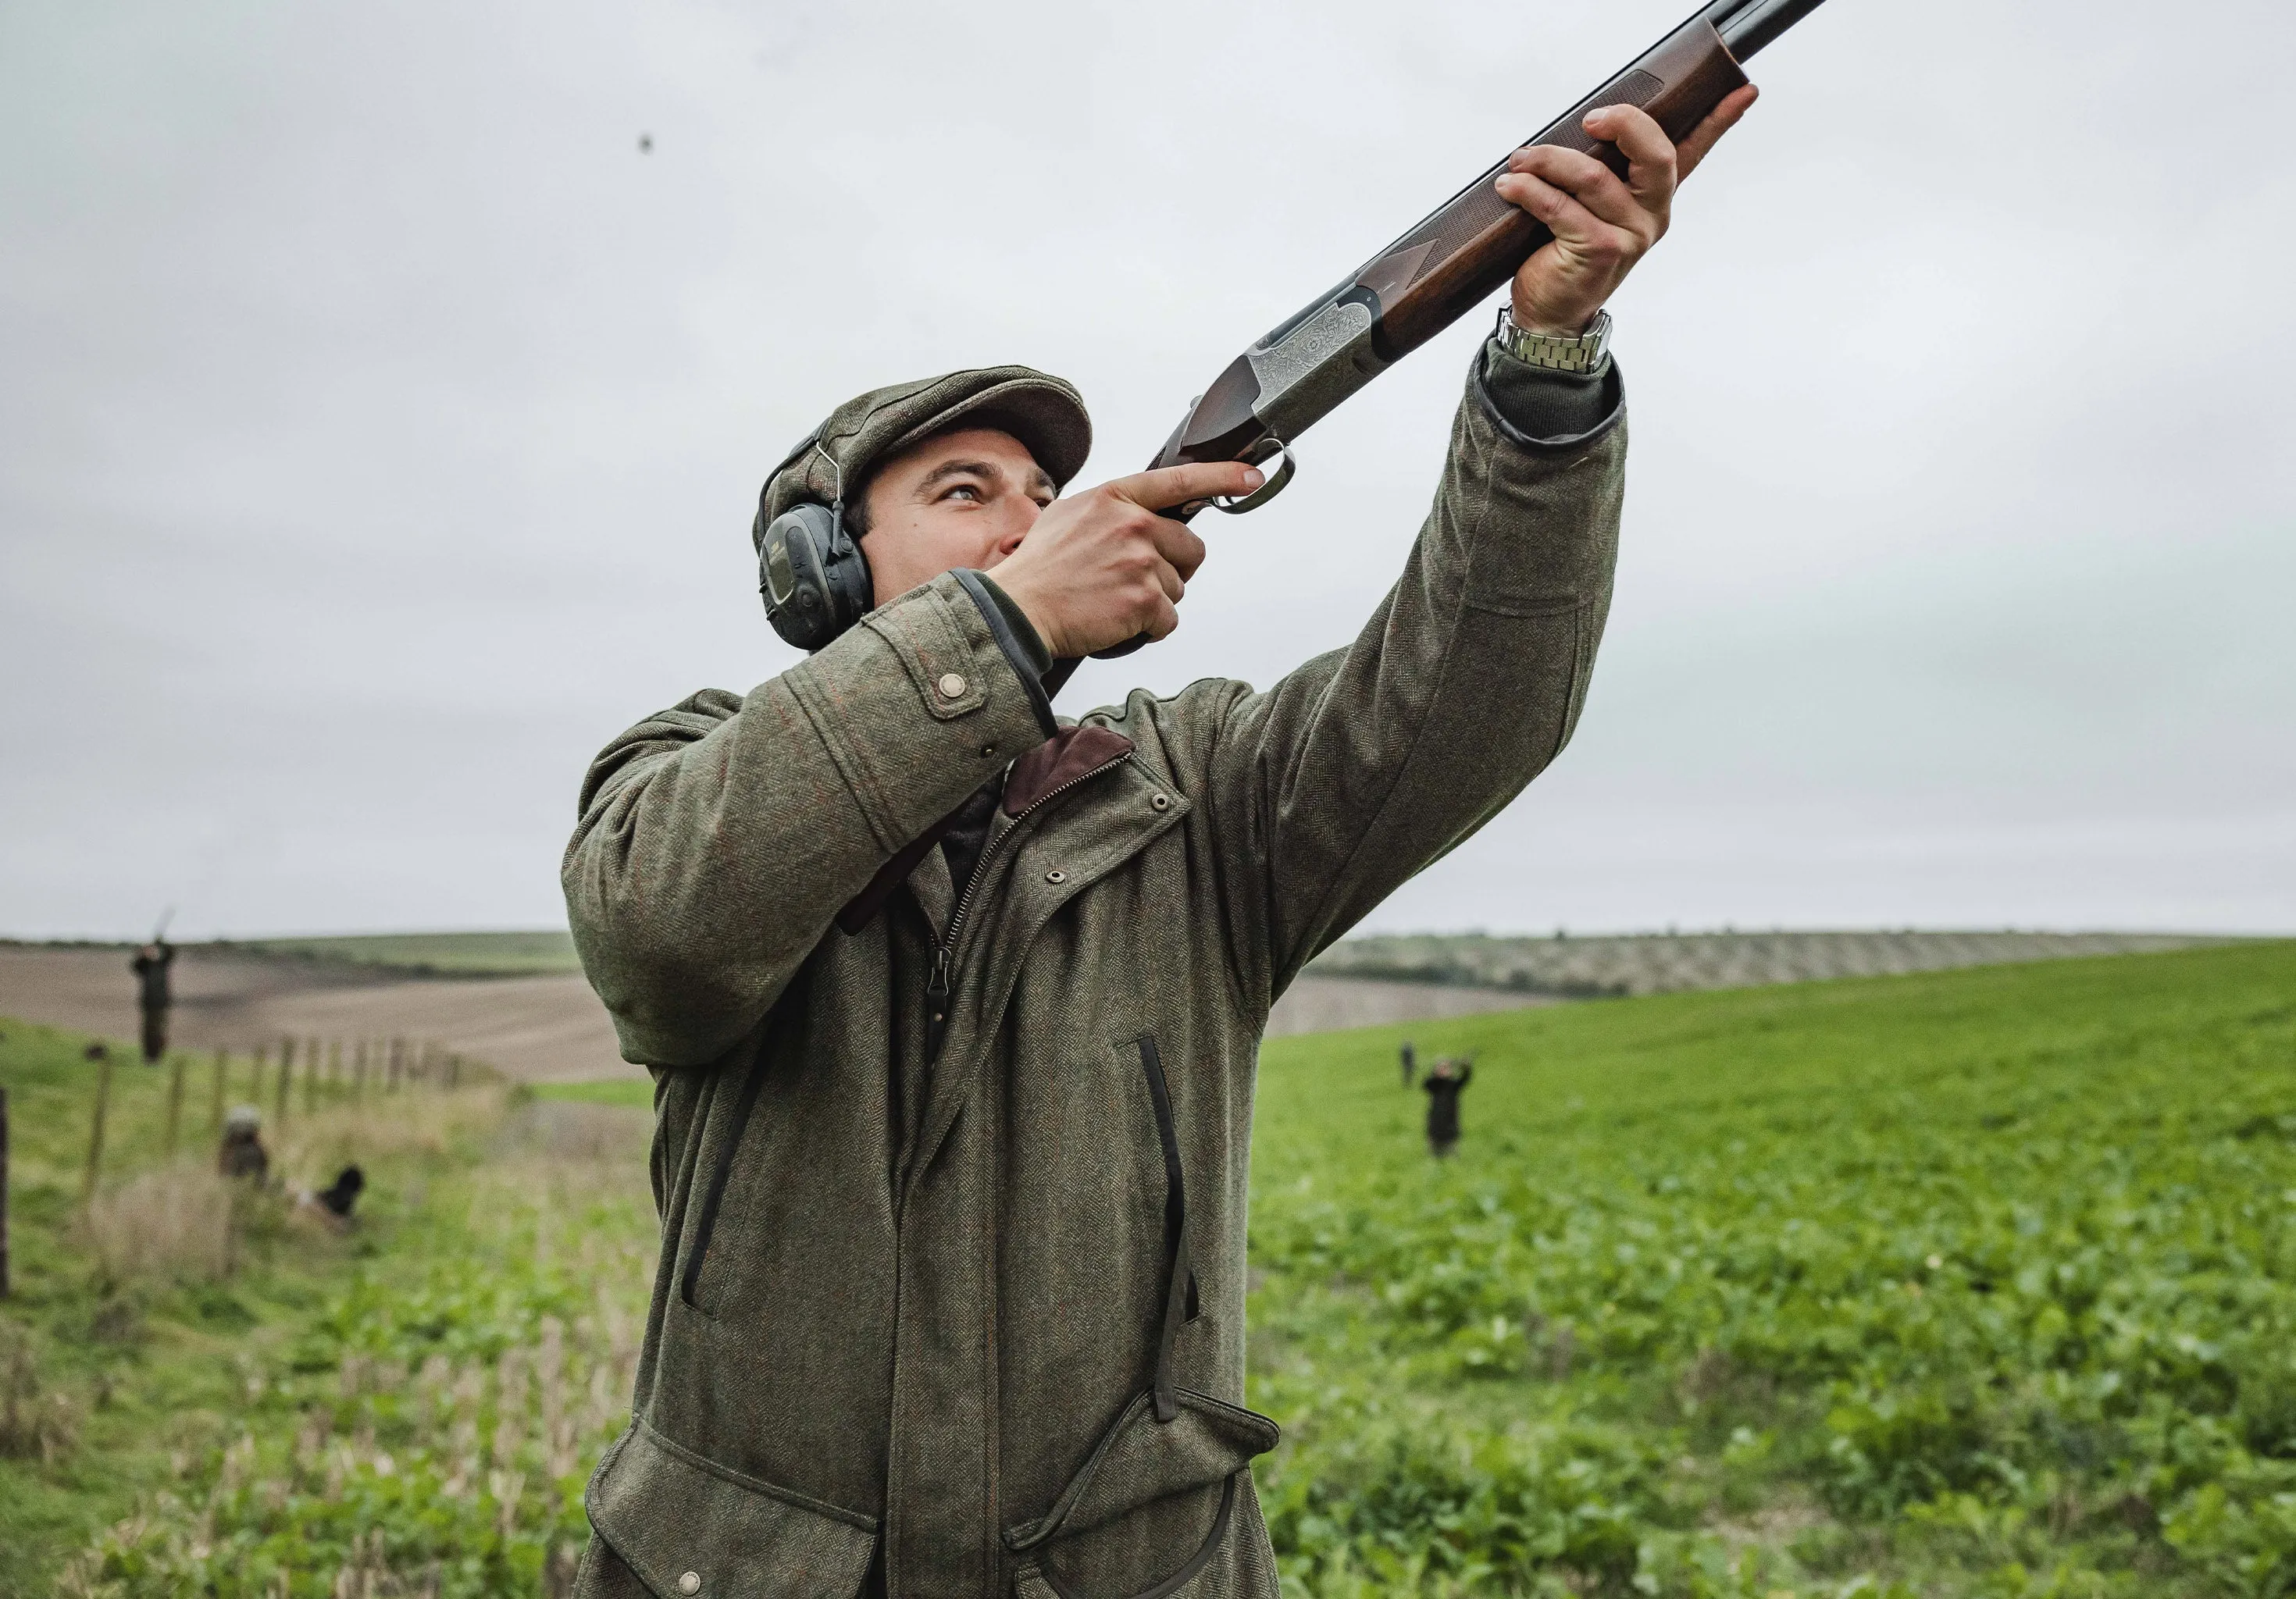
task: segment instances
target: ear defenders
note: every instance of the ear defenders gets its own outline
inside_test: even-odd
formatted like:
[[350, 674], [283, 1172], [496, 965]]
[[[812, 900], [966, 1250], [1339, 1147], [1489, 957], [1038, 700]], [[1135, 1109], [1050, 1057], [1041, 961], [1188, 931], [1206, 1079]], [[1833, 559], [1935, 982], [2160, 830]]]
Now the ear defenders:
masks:
[[821, 649], [844, 632], [873, 607], [873, 585], [864, 554], [845, 526], [841, 507], [801, 502], [767, 524], [758, 543], [760, 591], [771, 626], [784, 641], [808, 652]]

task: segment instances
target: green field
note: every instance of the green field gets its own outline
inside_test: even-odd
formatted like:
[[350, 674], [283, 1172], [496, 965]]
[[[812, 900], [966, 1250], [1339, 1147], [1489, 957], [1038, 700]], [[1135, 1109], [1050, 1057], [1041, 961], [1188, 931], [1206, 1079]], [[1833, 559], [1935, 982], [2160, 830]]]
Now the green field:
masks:
[[[1279, 1040], [1266, 1049], [1254, 1167], [1251, 1401], [1287, 1427], [1259, 1479], [1291, 1594], [2267, 1595], [2296, 1594], [2296, 944], [2251, 945], [1635, 1000], [1414, 1024], [1418, 1053], [1474, 1055], [1461, 1153], [1438, 1166], [1416, 1134], [1422, 1098], [1398, 1085], [1394, 1029]], [[578, 1534], [579, 1473], [614, 1423], [651, 1242], [636, 1107], [472, 1095], [450, 1128], [379, 1152], [375, 1215], [348, 1241], [257, 1217], [235, 1274], [202, 1283], [104, 1283], [69, 1220], [84, 1075], [62, 1038], [7, 1026], [0, 1066], [48, 1150], [18, 1182], [30, 1291], [6, 1316], [29, 1332], [39, 1396], [62, 1393], [77, 1442], [0, 1464], [0, 1547], [21, 1551], [0, 1593], [36, 1593], [68, 1555], [75, 1593], [248, 1595], [332, 1595], [343, 1574], [448, 1595], [537, 1592]]]
[[389, 968], [420, 974], [463, 977], [538, 975], [579, 971], [570, 934], [563, 931], [530, 931], [357, 935], [242, 941], [230, 947], [264, 954]]

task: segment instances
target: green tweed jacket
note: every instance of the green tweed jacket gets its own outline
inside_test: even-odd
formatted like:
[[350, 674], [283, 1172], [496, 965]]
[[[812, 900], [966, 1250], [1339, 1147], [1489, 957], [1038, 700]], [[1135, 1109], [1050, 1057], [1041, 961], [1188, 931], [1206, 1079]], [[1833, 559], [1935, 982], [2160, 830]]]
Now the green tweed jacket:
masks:
[[[654, 1070], [658, 1126], [652, 1163], [663, 1242], [629, 1426], [592, 1479], [581, 1595], [940, 1599], [1220, 1599], [1278, 1592], [1249, 1464], [1277, 1440], [1276, 1424], [1243, 1408], [1246, 1193], [1257, 1051], [1272, 1004], [1311, 956], [1503, 808], [1562, 748], [1578, 717], [1611, 594], [1625, 447], [1623, 426], [1536, 442], [1507, 422], [1477, 367], [1431, 513], [1396, 585], [1349, 647], [1309, 661], [1266, 692], [1218, 679], [1093, 712], [1049, 740], [1029, 692], [966, 584], [948, 574], [879, 609], [833, 644], [742, 697], [709, 691], [629, 730], [591, 768], [563, 875], [576, 941], [630, 1059]], [[1009, 764], [1004, 801], [961, 900], [936, 849], [855, 933], [832, 920], [895, 854]]]

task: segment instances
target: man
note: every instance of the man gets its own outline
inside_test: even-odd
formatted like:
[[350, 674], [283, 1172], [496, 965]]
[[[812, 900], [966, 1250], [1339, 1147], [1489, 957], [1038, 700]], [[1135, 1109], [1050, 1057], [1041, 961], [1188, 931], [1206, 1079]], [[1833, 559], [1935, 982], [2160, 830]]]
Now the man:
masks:
[[1610, 597], [1624, 447], [1622, 388], [1607, 359], [1576, 375], [1544, 372], [1525, 357], [1567, 362], [1620, 280], [1663, 231], [1677, 179], [1751, 102], [1742, 91], [1677, 151], [1641, 111], [1613, 107], [1587, 123], [1631, 158], [1628, 178], [1565, 150], [1521, 151], [1496, 187], [1556, 234], [1513, 283], [1510, 328], [1477, 352], [1432, 511], [1397, 584], [1350, 647], [1308, 662], [1265, 693], [1221, 680], [1056, 722], [1042, 688], [1051, 664], [1172, 627], [1205, 545], [1160, 509], [1254, 488], [1259, 473], [1230, 463], [1149, 472], [1058, 499], [1086, 454], [1089, 424], [1073, 389], [1021, 367], [959, 373], [850, 401], [774, 472], [758, 510], [770, 568], [794, 507], [837, 507], [859, 542], [875, 610], [745, 698], [709, 690], [624, 734], [592, 766], [562, 873], [577, 945], [630, 1058], [655, 1074], [654, 1183], [663, 1243], [629, 1428], [593, 1476], [581, 1595], [973, 1596], [1274, 1595], [1276, 1578], [1249, 1469], [1277, 1429], [1242, 1407], [1245, 1186], [1257, 1046], [1272, 1003], [1306, 963], [1395, 888], [1494, 816], [1562, 748], [1577, 718]]
[[270, 1158], [260, 1139], [261, 1112], [257, 1107], [243, 1104], [234, 1107], [227, 1115], [217, 1154], [217, 1172], [226, 1178], [252, 1177], [259, 1184], [267, 1177]]
[[160, 937], [139, 948], [129, 965], [137, 980], [143, 1057], [146, 1065], [156, 1065], [167, 1050], [168, 1016], [171, 1004], [170, 968], [177, 952]]
[[1447, 1157], [1458, 1142], [1461, 1129], [1459, 1095], [1472, 1078], [1472, 1061], [1457, 1062], [1442, 1057], [1434, 1063], [1423, 1086], [1429, 1097], [1425, 1131], [1431, 1152], [1439, 1160]]

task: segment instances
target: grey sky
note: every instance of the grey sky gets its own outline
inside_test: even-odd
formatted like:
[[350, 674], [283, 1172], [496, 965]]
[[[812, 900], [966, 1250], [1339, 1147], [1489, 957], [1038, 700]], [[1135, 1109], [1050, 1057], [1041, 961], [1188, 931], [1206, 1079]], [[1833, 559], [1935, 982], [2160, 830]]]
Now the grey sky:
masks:
[[[705, 685], [746, 689], [792, 659], [764, 626], [744, 534], [762, 470], [836, 401], [866, 386], [957, 365], [1022, 359], [1078, 381], [1100, 429], [1089, 481], [1136, 468], [1229, 357], [1677, 19], [1685, 0], [1409, 8], [1342, 4], [1099, 5], [87, 5], [13, 0], [0, 9], [0, 933], [132, 935], [172, 900], [189, 932], [548, 923], [582, 765], [620, 726]], [[1382, 927], [1925, 924], [2296, 928], [2296, 479], [2290, 473], [2296, 197], [2281, 125], [2296, 15], [2276, 5], [1833, 2], [1755, 64], [1767, 98], [1684, 193], [1674, 234], [1613, 305], [1635, 427], [1620, 596], [1578, 738], [1547, 778], [1374, 919]], [[1264, 513], [1204, 524], [1214, 551], [1166, 645], [1079, 676], [1064, 709], [1214, 673], [1262, 682], [1350, 636], [1398, 569], [1424, 505], [1479, 319], [1423, 351], [1303, 440], [1300, 481]]]

